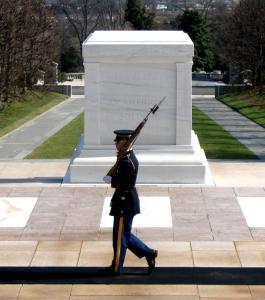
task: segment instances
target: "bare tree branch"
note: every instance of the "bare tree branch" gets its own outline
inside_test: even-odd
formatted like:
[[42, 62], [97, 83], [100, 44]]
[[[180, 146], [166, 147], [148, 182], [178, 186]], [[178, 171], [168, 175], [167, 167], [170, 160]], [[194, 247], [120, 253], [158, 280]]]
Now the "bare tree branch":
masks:
[[78, 40], [79, 44], [79, 48], [81, 57], [82, 57], [82, 44], [89, 34], [94, 31], [94, 30], [98, 25], [99, 19], [99, 15], [97, 11], [97, 0], [59, 0], [59, 6], [63, 12], [66, 17]]
[[57, 21], [47, 7], [43, 0], [19, 0], [13, 1], [9, 0], [0, 2], [0, 84], [0, 101], [7, 103], [11, 97], [24, 92], [27, 88], [31, 88], [38, 78], [38, 74], [40, 69], [45, 71], [48, 66], [57, 57], [58, 41]]

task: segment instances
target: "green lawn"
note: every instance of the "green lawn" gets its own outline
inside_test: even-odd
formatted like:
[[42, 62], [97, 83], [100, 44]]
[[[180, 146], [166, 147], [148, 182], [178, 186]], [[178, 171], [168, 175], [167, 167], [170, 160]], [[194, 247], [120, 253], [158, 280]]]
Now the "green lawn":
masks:
[[13, 101], [2, 111], [0, 111], [0, 137], [15, 129], [30, 120], [46, 111], [52, 107], [63, 101], [67, 98], [66, 96], [61, 94], [48, 92], [42, 92], [32, 91], [34, 92], [29, 92], [22, 98], [17, 99]]
[[[205, 151], [208, 158], [229, 159], [231, 158], [236, 159], [256, 159], [258, 158], [244, 146], [231, 136], [228, 132], [224, 131], [221, 127], [196, 108], [193, 108], [193, 127], [199, 138], [201, 145]], [[84, 117], [83, 113], [37, 148], [29, 155], [25, 158], [34, 159], [51, 159], [70, 158], [79, 140], [80, 136], [83, 132], [83, 127]]]
[[219, 100], [228, 106], [232, 108], [253, 121], [265, 128], [265, 94], [262, 95], [257, 93], [256, 91], [250, 90], [249, 91], [245, 91], [240, 93], [228, 94], [218, 97], [218, 101]]
[[78, 143], [80, 136], [83, 132], [84, 114], [82, 113], [72, 121], [47, 140], [26, 157], [28, 159], [56, 159], [71, 158], [75, 148]]
[[193, 107], [193, 129], [198, 136], [201, 146], [204, 150], [206, 154], [207, 158], [214, 159], [259, 159], [255, 155], [226, 131], [206, 115], [197, 108]]

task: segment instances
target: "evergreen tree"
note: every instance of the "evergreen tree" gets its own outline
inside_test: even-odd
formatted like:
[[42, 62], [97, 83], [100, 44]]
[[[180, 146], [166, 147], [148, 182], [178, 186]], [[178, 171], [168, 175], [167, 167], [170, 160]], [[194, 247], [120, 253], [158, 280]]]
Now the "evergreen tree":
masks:
[[154, 23], [155, 14], [153, 13], [149, 13], [144, 9], [146, 8], [142, 7], [141, 0], [128, 0], [127, 2], [127, 6], [125, 12], [125, 21], [131, 23], [133, 28], [137, 30], [147, 30], [152, 28]]
[[206, 24], [204, 20], [197, 10], [185, 10], [183, 14], [180, 19], [179, 26], [178, 24], [178, 29], [182, 30], [187, 33], [190, 37], [194, 44], [194, 61], [193, 70], [212, 70], [214, 63], [214, 56], [212, 51], [210, 34], [208, 32], [206, 28]]
[[62, 51], [60, 59], [60, 68], [61, 72], [71, 73], [72, 72], [78, 72], [83, 71], [82, 60], [79, 53], [76, 48], [72, 47], [71, 47], [63, 51]]

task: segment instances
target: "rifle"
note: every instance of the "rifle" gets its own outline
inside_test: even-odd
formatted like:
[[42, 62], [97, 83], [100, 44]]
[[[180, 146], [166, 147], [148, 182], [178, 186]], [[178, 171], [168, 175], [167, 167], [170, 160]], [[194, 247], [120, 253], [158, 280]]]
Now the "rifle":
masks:
[[121, 150], [118, 151], [117, 155], [117, 159], [115, 163], [104, 178], [104, 181], [110, 183], [111, 178], [105, 178], [108, 177], [113, 177], [117, 170], [119, 160], [123, 157], [126, 152], [132, 147], [139, 135], [146, 122], [148, 121], [148, 118], [151, 113], [154, 114], [159, 108], [162, 103], [166, 98], [166, 96], [164, 96], [159, 103], [154, 105], [144, 119], [136, 128], [128, 139], [124, 146], [123, 146]]

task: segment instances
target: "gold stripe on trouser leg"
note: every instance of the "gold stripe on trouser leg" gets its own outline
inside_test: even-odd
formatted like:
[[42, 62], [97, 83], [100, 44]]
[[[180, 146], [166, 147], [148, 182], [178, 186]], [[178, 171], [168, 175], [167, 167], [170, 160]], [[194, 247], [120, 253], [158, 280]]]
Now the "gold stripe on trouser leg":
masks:
[[121, 217], [120, 216], [118, 231], [117, 243], [116, 250], [116, 255], [115, 268], [115, 272], [118, 272], [119, 264], [120, 260], [121, 246], [122, 233], [123, 227], [123, 219], [125, 218]]

